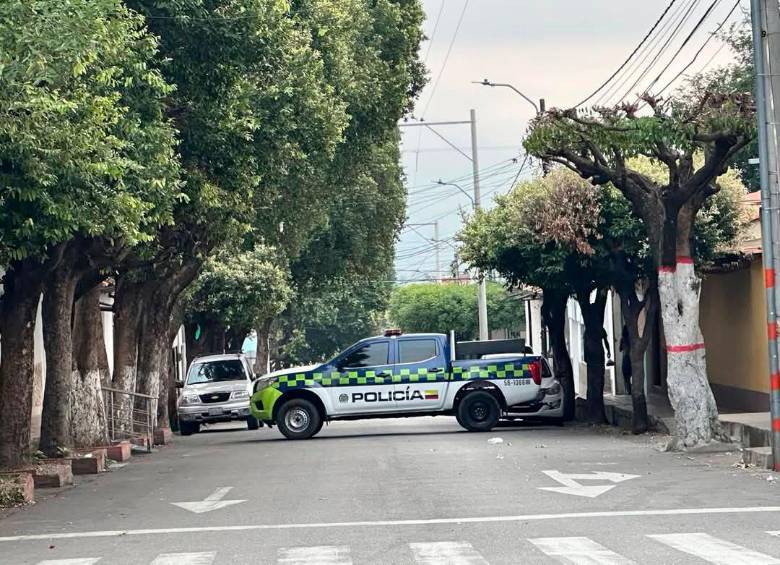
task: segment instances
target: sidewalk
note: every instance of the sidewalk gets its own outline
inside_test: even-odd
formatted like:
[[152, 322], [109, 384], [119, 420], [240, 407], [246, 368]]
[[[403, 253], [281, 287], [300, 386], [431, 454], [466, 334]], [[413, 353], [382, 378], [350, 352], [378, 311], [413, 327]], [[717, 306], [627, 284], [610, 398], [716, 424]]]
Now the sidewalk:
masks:
[[[770, 412], [742, 413], [726, 413], [720, 413], [720, 420], [726, 432], [733, 442], [742, 445], [743, 463], [763, 468], [772, 469]], [[649, 419], [651, 430], [662, 433], [672, 435], [675, 428], [674, 413], [667, 396], [663, 394], [650, 394], [647, 398]], [[630, 395], [604, 395], [607, 419], [610, 424], [626, 429], [631, 429], [633, 408]]]

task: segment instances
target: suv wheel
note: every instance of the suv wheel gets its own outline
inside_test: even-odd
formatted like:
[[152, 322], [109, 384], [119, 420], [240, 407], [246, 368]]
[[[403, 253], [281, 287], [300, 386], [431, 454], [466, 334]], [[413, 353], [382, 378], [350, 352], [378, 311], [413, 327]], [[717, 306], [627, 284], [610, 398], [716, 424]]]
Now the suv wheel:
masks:
[[322, 417], [317, 407], [311, 401], [301, 398], [294, 398], [284, 403], [279, 410], [276, 419], [277, 425], [282, 434], [289, 439], [308, 439], [317, 433], [322, 428]]
[[490, 393], [483, 391], [475, 391], [467, 394], [461, 401], [457, 410], [457, 419], [460, 425], [468, 430], [477, 432], [490, 431], [498, 422], [500, 415], [500, 407], [495, 397]]
[[180, 421], [180, 432], [182, 436], [187, 436], [191, 435], [200, 431], [200, 424], [196, 422]]

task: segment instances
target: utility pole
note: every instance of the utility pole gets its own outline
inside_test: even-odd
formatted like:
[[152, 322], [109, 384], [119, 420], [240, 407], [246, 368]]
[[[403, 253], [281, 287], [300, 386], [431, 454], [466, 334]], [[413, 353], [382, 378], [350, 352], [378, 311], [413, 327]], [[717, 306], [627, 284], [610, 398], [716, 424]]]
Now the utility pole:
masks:
[[[476, 123], [476, 110], [470, 109], [471, 134], [472, 156], [473, 176], [474, 198], [474, 206], [475, 212], [481, 208], [481, 194], [479, 180], [478, 147]], [[479, 279], [478, 294], [478, 307], [479, 337], [480, 341], [485, 341], [489, 339], [489, 335], [487, 309], [486, 284], [485, 273], [481, 272], [478, 275]]]
[[756, 82], [756, 103], [757, 107], [762, 217], [762, 234], [763, 260], [765, 271], [770, 379], [770, 404], [772, 439], [773, 465], [775, 471], [780, 471], [780, 368], [778, 356], [778, 325], [777, 308], [780, 298], [780, 288], [776, 285], [777, 274], [780, 268], [780, 175], [778, 164], [778, 139], [776, 125], [780, 119], [780, 33], [780, 14], [776, 0], [751, 0], [751, 14]]

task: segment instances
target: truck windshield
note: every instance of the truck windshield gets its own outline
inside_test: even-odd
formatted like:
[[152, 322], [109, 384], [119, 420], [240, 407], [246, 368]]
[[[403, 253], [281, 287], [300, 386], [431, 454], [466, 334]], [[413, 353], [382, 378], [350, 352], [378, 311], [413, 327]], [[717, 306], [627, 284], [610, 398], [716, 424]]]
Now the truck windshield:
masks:
[[215, 361], [193, 364], [190, 369], [187, 380], [187, 384], [198, 384], [212, 382], [243, 380], [246, 378], [241, 361], [238, 359], [229, 360]]

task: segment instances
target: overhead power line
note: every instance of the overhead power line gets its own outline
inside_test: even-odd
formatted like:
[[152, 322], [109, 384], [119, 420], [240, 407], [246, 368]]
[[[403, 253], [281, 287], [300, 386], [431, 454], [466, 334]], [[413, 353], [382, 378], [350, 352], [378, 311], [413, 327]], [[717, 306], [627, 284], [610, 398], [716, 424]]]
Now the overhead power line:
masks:
[[442, 14], [445, 6], [446, 0], [441, 0], [441, 4], [434, 23], [434, 27], [431, 35], [423, 61], [423, 64], [426, 64], [431, 51], [432, 46], [435, 40]]
[[584, 104], [590, 100], [612, 81], [625, 67], [637, 52], [645, 43], [661, 22], [677, 0], [671, 0], [661, 15], [648, 32], [629, 56], [618, 68], [614, 73], [603, 82], [600, 86], [584, 99], [582, 101], [575, 105], [575, 108]]
[[684, 12], [681, 18], [674, 27], [671, 32], [658, 51], [653, 57], [649, 64], [646, 65], [644, 69], [632, 84], [626, 89], [624, 94], [618, 99], [617, 103], [619, 103], [631, 95], [634, 90], [652, 70], [660, 59], [683, 28], [692, 14], [694, 10], [700, 2], [700, 0], [694, 0]]
[[461, 12], [454, 32], [449, 45], [442, 65], [436, 79], [433, 85], [431, 93], [422, 113], [423, 118], [425, 116], [430, 105], [434, 97], [440, 81], [445, 70], [451, 53], [455, 43], [466, 12], [469, 4], [469, 0], [465, 0], [463, 7]]
[[[659, 90], [654, 94], [659, 95], [665, 91], [693, 65], [709, 43], [713, 39], [729, 20], [742, 0], [737, 0], [732, 7], [724, 19], [718, 25], [714, 31], [710, 33], [706, 39], [688, 63], [670, 80]], [[706, 68], [709, 64], [725, 45], [725, 41], [707, 62], [703, 68]], [[660, 74], [656, 81], [660, 78]]]
[[[680, 46], [667, 64], [649, 85], [644, 89], [644, 93], [649, 92], [668, 70], [672, 64], [680, 54], [685, 47], [711, 14], [713, 11], [722, 0], [713, 0], [705, 12], [693, 28], [686, 37]], [[709, 41], [709, 37], [705, 44]]]

